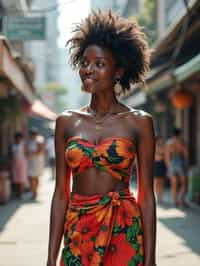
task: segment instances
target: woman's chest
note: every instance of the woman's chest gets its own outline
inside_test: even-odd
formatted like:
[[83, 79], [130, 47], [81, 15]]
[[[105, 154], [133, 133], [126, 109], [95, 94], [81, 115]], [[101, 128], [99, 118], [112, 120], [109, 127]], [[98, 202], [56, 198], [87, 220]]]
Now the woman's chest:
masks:
[[125, 138], [135, 142], [137, 137], [137, 133], [135, 128], [127, 121], [127, 119], [118, 118], [118, 120], [115, 116], [114, 118], [111, 117], [110, 119], [106, 119], [103, 123], [97, 123], [92, 119], [79, 119], [73, 123], [69, 130], [66, 129], [66, 133], [65, 135], [66, 139], [76, 136], [77, 136], [83, 139], [86, 139], [95, 144], [97, 144], [101, 143], [105, 139], [115, 137]]

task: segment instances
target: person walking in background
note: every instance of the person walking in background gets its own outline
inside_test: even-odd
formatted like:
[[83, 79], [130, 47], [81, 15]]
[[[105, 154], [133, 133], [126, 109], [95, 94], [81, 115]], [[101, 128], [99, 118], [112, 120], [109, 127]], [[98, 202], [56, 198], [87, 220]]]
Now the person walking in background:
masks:
[[39, 182], [39, 177], [41, 174], [41, 169], [42, 171], [41, 165], [41, 161], [40, 154], [42, 150], [42, 146], [40, 142], [38, 140], [38, 130], [35, 128], [31, 128], [29, 131], [29, 139], [27, 144], [28, 164], [28, 174], [30, 182], [31, 189], [32, 195], [32, 199], [36, 199], [37, 195], [38, 188]]
[[45, 147], [45, 140], [44, 136], [43, 136], [40, 134], [38, 134], [37, 137], [37, 139], [36, 139], [39, 146], [38, 159], [38, 166], [40, 173], [40, 175], [42, 175], [44, 171], [46, 161], [45, 163], [45, 159], [46, 152]]
[[[141, 110], [132, 109], [119, 101], [116, 96], [130, 89], [131, 83], [144, 82], [148, 69], [150, 53], [144, 34], [136, 21], [120, 17], [112, 11], [104, 12], [99, 11], [90, 14], [87, 18], [75, 27], [74, 35], [70, 41], [71, 47], [71, 61], [73, 65], [78, 67], [83, 91], [90, 93], [91, 97], [89, 103], [78, 110], [66, 110], [56, 120], [55, 142], [56, 152], [56, 177], [55, 188], [52, 200], [48, 256], [47, 266], [56, 266], [57, 258], [62, 237], [64, 236], [64, 245], [61, 255], [60, 266], [79, 265], [89, 266], [93, 265], [118, 266], [138, 265], [143, 266], [155, 266], [156, 217], [155, 200], [153, 189], [154, 134], [153, 123], [151, 115]], [[131, 191], [130, 185], [133, 163], [137, 157], [138, 199], [136, 200]], [[71, 178], [73, 178], [72, 189], [71, 186]]]
[[164, 157], [165, 152], [165, 148], [164, 141], [162, 137], [163, 136], [157, 136], [156, 139], [155, 153], [154, 170], [154, 190], [156, 194], [157, 201], [158, 203], [162, 203], [162, 198], [164, 189], [164, 185], [166, 174], [165, 156]]
[[186, 144], [183, 139], [181, 135], [182, 131], [178, 128], [174, 128], [172, 137], [169, 139], [166, 145], [165, 154], [165, 159], [168, 170], [168, 174], [170, 179], [171, 193], [174, 203], [176, 207], [188, 207], [188, 206], [185, 201], [185, 199], [187, 192], [188, 181], [187, 174], [188, 154], [188, 150]]
[[51, 178], [54, 179], [55, 177], [55, 154], [54, 135], [52, 134], [47, 138], [46, 143], [46, 147], [45, 145], [46, 149], [48, 158], [48, 163], [51, 170]]
[[12, 146], [12, 179], [15, 186], [16, 192], [18, 198], [22, 198], [21, 197], [24, 191], [25, 185], [27, 182], [27, 166], [26, 149], [26, 145], [25, 143], [23, 134], [20, 132], [16, 132], [14, 136], [14, 142]]

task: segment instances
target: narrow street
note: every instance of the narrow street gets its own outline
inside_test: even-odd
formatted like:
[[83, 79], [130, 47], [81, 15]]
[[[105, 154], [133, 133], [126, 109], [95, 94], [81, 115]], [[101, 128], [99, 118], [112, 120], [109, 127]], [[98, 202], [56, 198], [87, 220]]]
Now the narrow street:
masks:
[[[12, 200], [6, 205], [0, 205], [0, 266], [45, 266], [47, 253], [48, 229], [50, 206], [50, 201], [52, 194], [54, 181], [50, 180], [48, 171], [47, 169], [41, 179], [40, 194], [36, 202], [31, 202], [29, 193], [26, 194], [23, 200], [19, 201]], [[200, 222], [200, 208], [195, 205], [191, 205], [191, 208], [186, 211], [179, 210], [172, 207], [169, 199], [169, 195], [166, 191], [165, 196], [165, 204], [157, 209], [158, 218], [157, 239], [157, 264], [160, 266], [198, 266], [200, 262], [200, 246], [199, 242], [200, 236], [199, 226]]]

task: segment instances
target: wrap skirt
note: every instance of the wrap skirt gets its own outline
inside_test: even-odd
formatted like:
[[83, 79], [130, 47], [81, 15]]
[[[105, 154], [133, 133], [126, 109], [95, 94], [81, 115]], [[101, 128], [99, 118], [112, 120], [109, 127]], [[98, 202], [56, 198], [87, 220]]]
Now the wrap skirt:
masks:
[[119, 192], [110, 192], [104, 195], [98, 194], [90, 196], [86, 196], [78, 194], [71, 193], [71, 196], [66, 214], [64, 228], [64, 247], [61, 255], [60, 266], [77, 266], [81, 265], [86, 266], [144, 266], [144, 260], [143, 235], [140, 210], [131, 192], [127, 189]]

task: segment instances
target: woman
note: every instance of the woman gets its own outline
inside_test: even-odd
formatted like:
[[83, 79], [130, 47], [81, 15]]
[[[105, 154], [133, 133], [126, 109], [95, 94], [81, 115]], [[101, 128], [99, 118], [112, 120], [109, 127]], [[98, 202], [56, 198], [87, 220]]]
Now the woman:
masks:
[[26, 152], [26, 148], [23, 135], [21, 132], [16, 132], [14, 136], [14, 142], [12, 146], [12, 176], [13, 182], [16, 188], [16, 193], [18, 198], [21, 198], [23, 194], [25, 185], [27, 181], [27, 165]]
[[168, 140], [165, 151], [165, 155], [166, 163], [168, 170], [168, 174], [170, 179], [171, 193], [175, 208], [176, 207], [180, 207], [185, 208], [189, 207], [185, 200], [187, 193], [188, 180], [187, 173], [188, 157], [189, 157], [187, 145], [186, 144], [182, 137], [182, 133], [181, 129], [177, 128], [174, 128], [173, 131], [172, 137]]
[[157, 136], [156, 139], [155, 159], [154, 166], [154, 190], [156, 194], [158, 203], [161, 203], [162, 201], [163, 192], [164, 188], [164, 183], [166, 175], [166, 168], [164, 158], [165, 160], [165, 155], [164, 157], [165, 151], [165, 146], [163, 140], [164, 139], [160, 136]]
[[[52, 202], [48, 261], [47, 266], [55, 266], [62, 236], [64, 235], [64, 247], [61, 258], [60, 266], [69, 265], [103, 265], [107, 266], [114, 265], [130, 265], [151, 266], [155, 265], [155, 202], [152, 182], [154, 150], [154, 136], [151, 116], [141, 111], [132, 109], [117, 101], [116, 94], [129, 89], [131, 83], [142, 82], [148, 69], [149, 59], [149, 51], [143, 34], [136, 23], [120, 17], [110, 11], [105, 13], [99, 11], [93, 13], [75, 29], [74, 37], [70, 41], [72, 52], [71, 60], [73, 65], [79, 67], [79, 72], [82, 82], [82, 89], [91, 94], [91, 100], [89, 104], [78, 111], [67, 111], [58, 117], [56, 123], [55, 141], [56, 151], [56, 185]], [[137, 203], [129, 189], [129, 181], [135, 156], [137, 157], [139, 190]], [[72, 193], [70, 193], [70, 181], [71, 173], [73, 178]]]
[[29, 131], [29, 139], [27, 144], [28, 164], [28, 174], [30, 182], [31, 189], [32, 195], [31, 199], [35, 200], [37, 198], [39, 182], [39, 177], [41, 174], [42, 169], [41, 164], [41, 159], [40, 155], [42, 151], [43, 153], [43, 148], [41, 144], [38, 140], [38, 132], [36, 128], [31, 128]]

